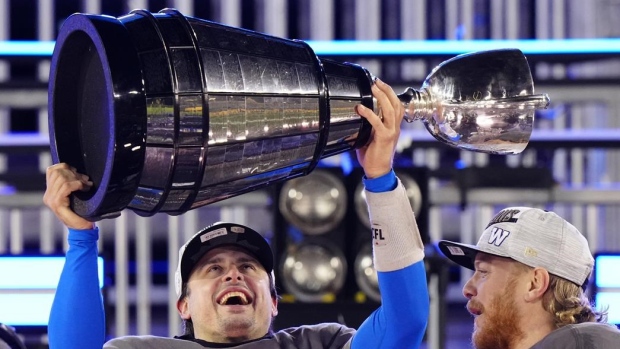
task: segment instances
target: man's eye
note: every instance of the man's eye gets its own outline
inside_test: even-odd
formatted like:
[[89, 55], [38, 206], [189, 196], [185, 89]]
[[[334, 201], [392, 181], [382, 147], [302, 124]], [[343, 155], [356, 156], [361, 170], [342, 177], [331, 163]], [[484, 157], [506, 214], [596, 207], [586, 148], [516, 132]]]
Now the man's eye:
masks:
[[216, 272], [222, 269], [221, 268], [221, 267], [217, 265], [213, 265], [211, 266], [206, 270], [209, 272]]
[[254, 270], [256, 269], [254, 265], [252, 264], [244, 264], [242, 267], [247, 270]]

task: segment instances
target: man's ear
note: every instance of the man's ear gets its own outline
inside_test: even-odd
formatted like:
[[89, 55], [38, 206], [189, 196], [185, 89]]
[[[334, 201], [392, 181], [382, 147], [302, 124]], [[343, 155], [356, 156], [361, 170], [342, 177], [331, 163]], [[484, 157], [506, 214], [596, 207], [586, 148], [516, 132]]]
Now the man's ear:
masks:
[[529, 289], [526, 295], [526, 301], [534, 301], [543, 297], [543, 296], [549, 287], [550, 280], [550, 276], [547, 270], [543, 268], [537, 267], [528, 272], [529, 281], [528, 285]]
[[178, 300], [177, 303], [177, 309], [179, 314], [182, 319], [187, 320], [191, 319], [191, 314], [190, 314], [188, 305], [187, 296], [184, 296], [184, 297]]
[[278, 315], [278, 301], [277, 297], [272, 297], [272, 317], [274, 317]]

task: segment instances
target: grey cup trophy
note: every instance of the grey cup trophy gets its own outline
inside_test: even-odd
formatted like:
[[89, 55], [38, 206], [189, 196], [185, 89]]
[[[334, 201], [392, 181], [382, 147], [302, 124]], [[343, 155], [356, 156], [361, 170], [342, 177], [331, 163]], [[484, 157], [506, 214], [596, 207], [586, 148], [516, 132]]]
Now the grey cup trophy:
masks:
[[[49, 84], [49, 121], [51, 154], [54, 162], [66, 162], [89, 176], [94, 183], [90, 191], [72, 195], [72, 207], [77, 214], [91, 220], [117, 216], [126, 207], [145, 217], [161, 212], [177, 214], [275, 183], [310, 173], [321, 159], [360, 147], [367, 143], [371, 130], [369, 123], [354, 113], [354, 106], [360, 103], [373, 109], [372, 75], [362, 66], [318, 58], [307, 43], [297, 40], [288, 40], [186, 16], [173, 9], [165, 9], [156, 14], [139, 9], [119, 18], [99, 15], [73, 14], [62, 24], [53, 53]], [[407, 110], [406, 120], [422, 119], [430, 133], [438, 140], [460, 148], [496, 154], [518, 153], [524, 149], [531, 133], [535, 108], [545, 108], [549, 99], [544, 95], [535, 95], [529, 65], [520, 50], [508, 49], [463, 55], [444, 62], [433, 71], [419, 90], [408, 88], [400, 97]]]

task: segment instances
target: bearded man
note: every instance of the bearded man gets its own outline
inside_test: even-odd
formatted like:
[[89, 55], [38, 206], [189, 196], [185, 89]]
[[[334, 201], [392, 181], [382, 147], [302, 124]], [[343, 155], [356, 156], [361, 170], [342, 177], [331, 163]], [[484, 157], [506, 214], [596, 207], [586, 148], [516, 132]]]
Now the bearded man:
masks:
[[605, 323], [606, 314], [593, 309], [585, 291], [594, 262], [586, 239], [573, 225], [554, 213], [535, 208], [523, 207], [509, 207], [500, 212], [490, 221], [476, 246], [448, 241], [439, 241], [439, 247], [442, 253], [457, 264], [475, 271], [463, 288], [463, 294], [468, 300], [467, 309], [475, 317], [472, 341], [476, 349], [540, 349], [544, 348], [581, 349], [617, 349], [620, 345], [620, 332], [616, 327]]

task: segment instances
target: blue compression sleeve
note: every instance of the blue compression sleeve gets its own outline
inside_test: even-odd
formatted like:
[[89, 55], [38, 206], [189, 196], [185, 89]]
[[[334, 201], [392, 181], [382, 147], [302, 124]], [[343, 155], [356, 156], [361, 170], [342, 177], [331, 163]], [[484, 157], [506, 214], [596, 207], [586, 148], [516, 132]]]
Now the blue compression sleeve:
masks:
[[378, 273], [382, 301], [382, 305], [366, 319], [357, 332], [352, 341], [351, 349], [377, 348], [388, 349], [418, 349], [423, 339], [428, 321], [429, 309], [429, 297], [426, 282], [426, 274], [424, 262], [420, 261], [405, 268], [395, 271]]
[[395, 173], [392, 169], [387, 174], [373, 179], [368, 179], [364, 176], [362, 180], [365, 187], [368, 191], [377, 193], [390, 191], [395, 189], [398, 183], [396, 177]]
[[48, 325], [49, 345], [50, 349], [102, 349], [105, 339], [105, 316], [101, 294], [99, 286], [97, 261], [98, 255], [97, 247], [98, 229], [89, 230], [69, 230], [68, 240], [69, 247], [52, 306]]

